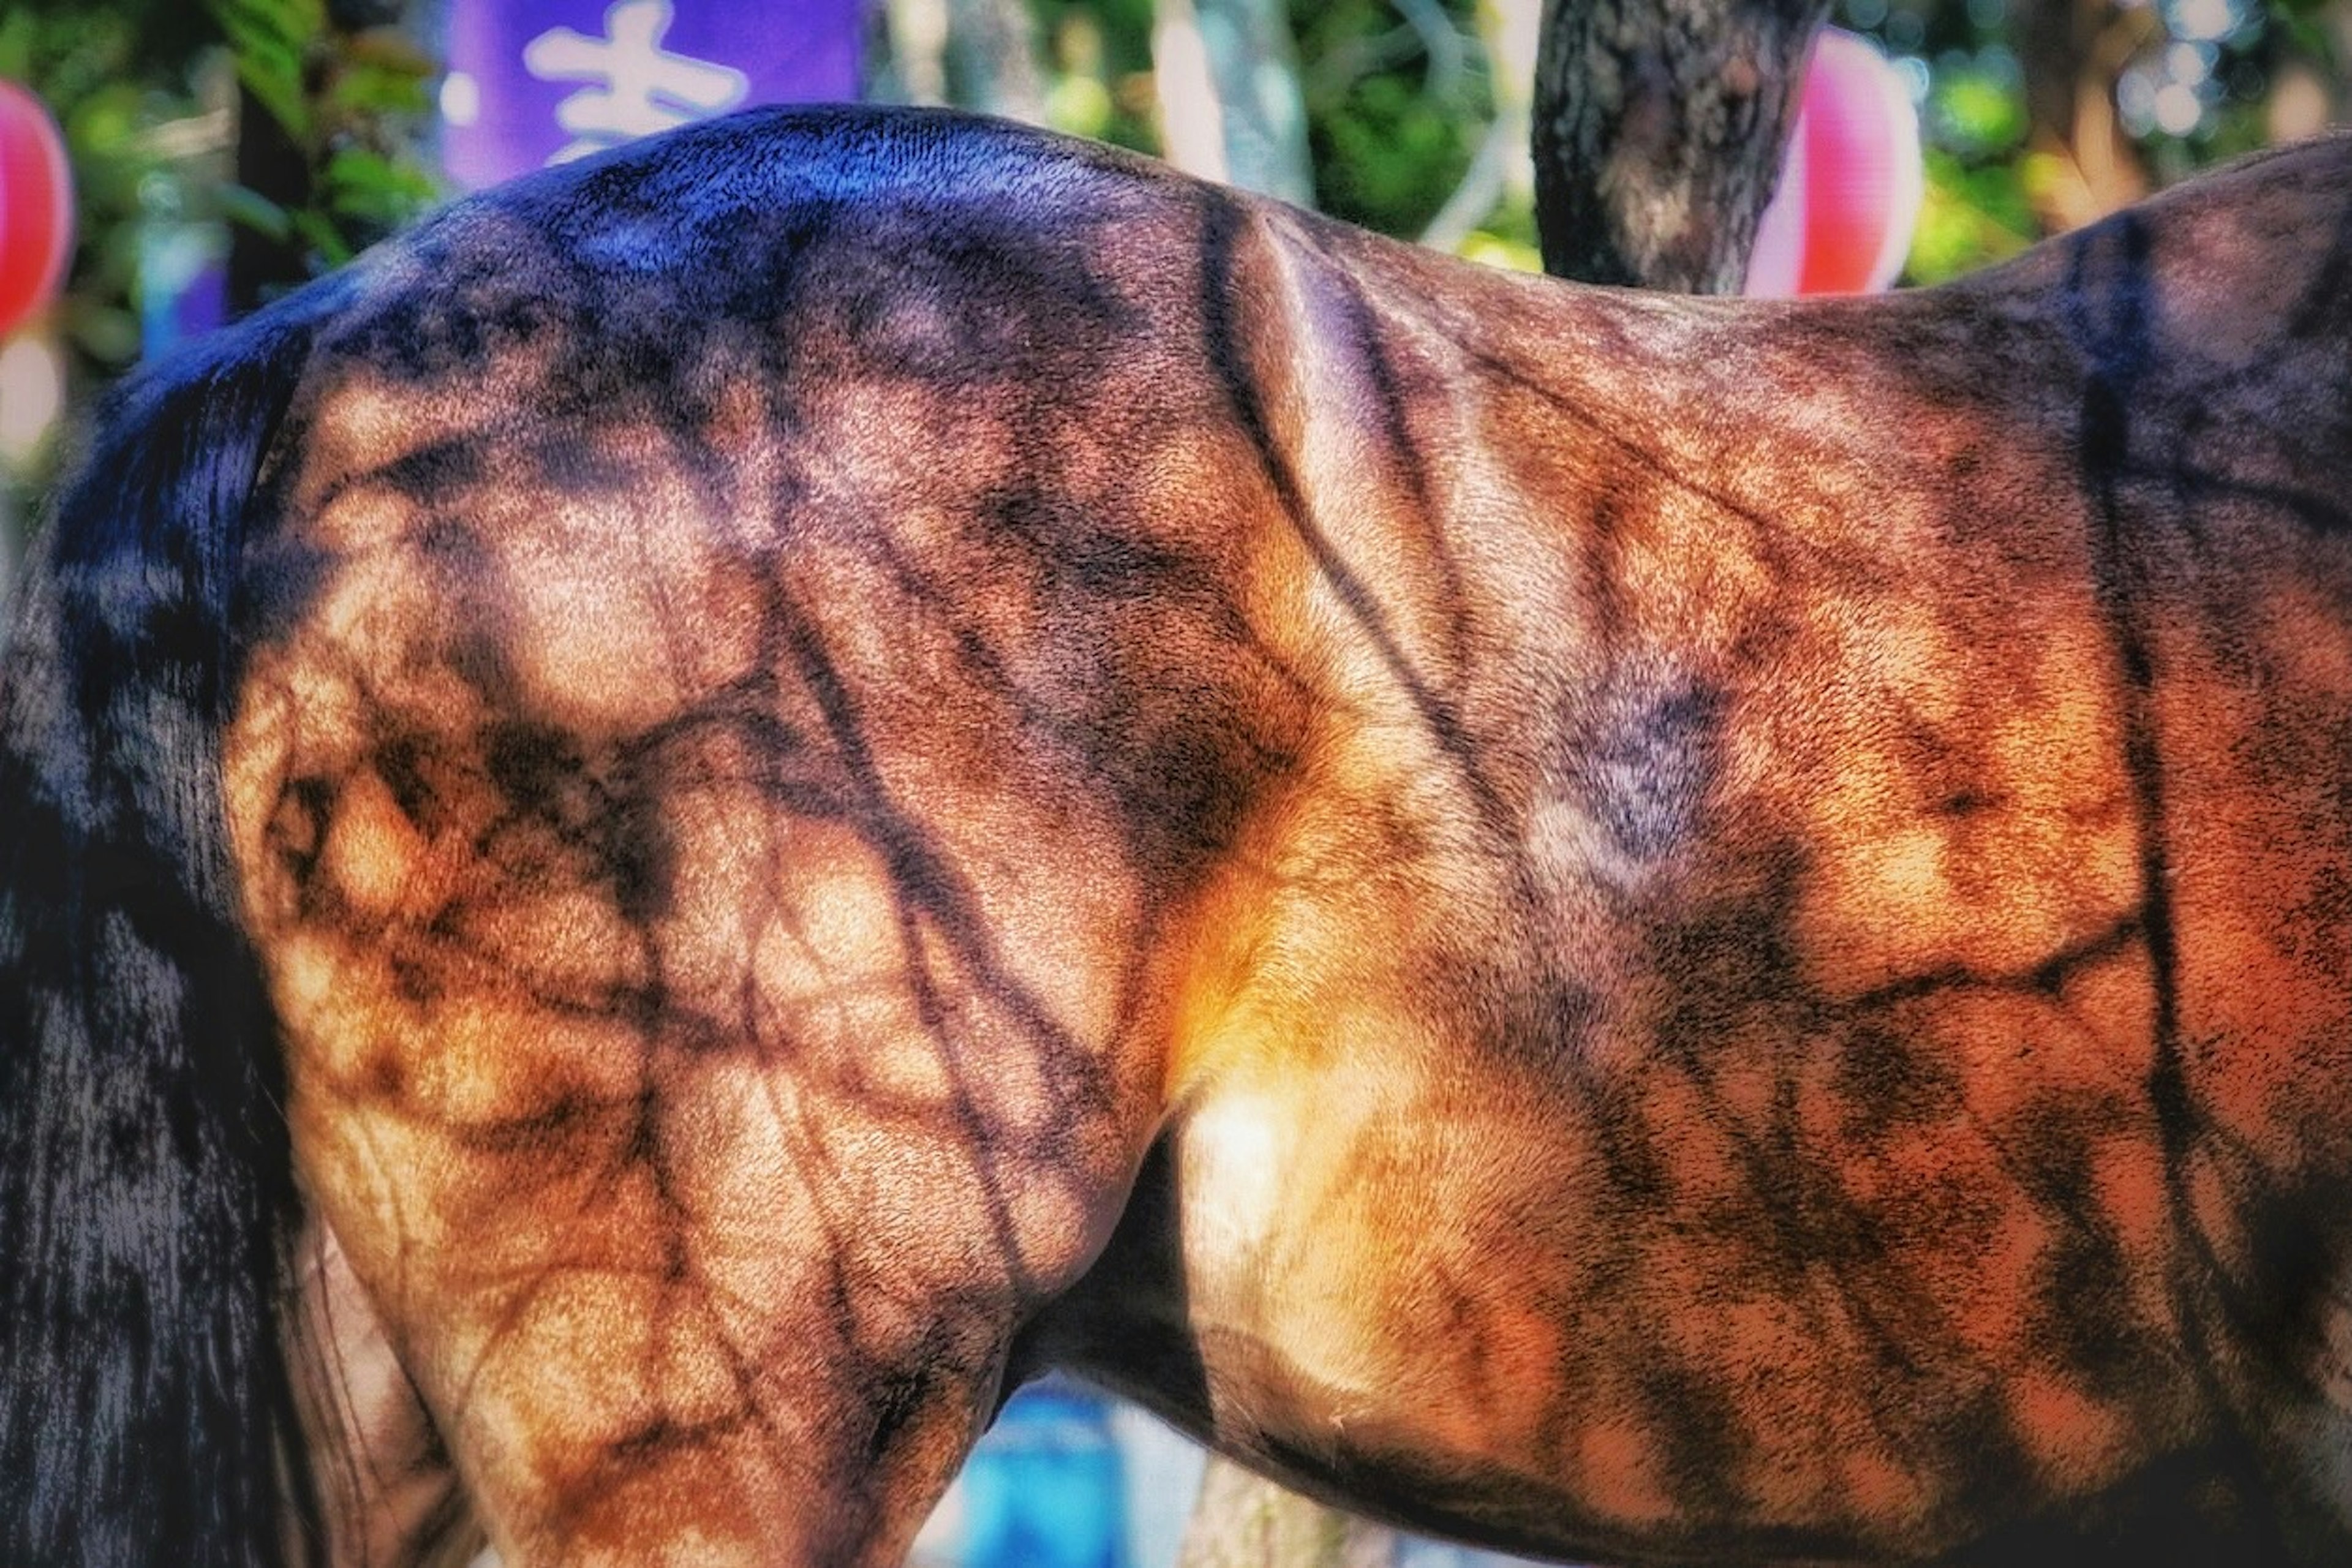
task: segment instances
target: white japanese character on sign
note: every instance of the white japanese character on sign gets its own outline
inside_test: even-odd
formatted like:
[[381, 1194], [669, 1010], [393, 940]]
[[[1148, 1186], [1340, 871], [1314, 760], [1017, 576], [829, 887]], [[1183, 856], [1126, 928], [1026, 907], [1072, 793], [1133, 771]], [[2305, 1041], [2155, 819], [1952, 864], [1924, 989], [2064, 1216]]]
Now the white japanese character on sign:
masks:
[[660, 46], [675, 15], [669, 0], [618, 0], [605, 11], [605, 37], [593, 37], [568, 27], [556, 27], [530, 40], [522, 59], [530, 75], [546, 81], [580, 80], [593, 84], [566, 97], [557, 108], [558, 123], [575, 138], [549, 160], [562, 163], [643, 134], [670, 128], [733, 106], [746, 95], [748, 79], [738, 69], [663, 50]]

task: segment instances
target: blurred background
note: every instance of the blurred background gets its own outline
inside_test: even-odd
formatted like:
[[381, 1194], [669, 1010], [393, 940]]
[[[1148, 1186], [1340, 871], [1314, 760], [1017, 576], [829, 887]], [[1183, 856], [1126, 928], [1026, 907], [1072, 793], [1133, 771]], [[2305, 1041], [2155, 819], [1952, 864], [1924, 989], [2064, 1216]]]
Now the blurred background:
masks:
[[[1540, 270], [1528, 120], [1543, 0], [9, 0], [0, 31], [0, 306], [16, 289], [23, 308], [0, 310], [0, 586], [66, 450], [77, 413], [129, 368], [307, 279], [465, 189], [742, 103], [848, 99], [955, 103], [1107, 140], [1486, 264]], [[2352, 54], [2352, 0], [1827, 0], [1832, 23], [1868, 42], [1888, 73], [1917, 171], [1886, 255], [1903, 284], [1937, 282], [2094, 218], [2202, 166], [2344, 121]], [[986, 1441], [923, 1541], [921, 1562], [973, 1568], [1276, 1568], [1459, 1565], [1479, 1559], [1339, 1521], [1217, 1470], [1196, 1523], [1200, 1456], [1146, 1419], [1079, 1389], [1054, 1385], [1021, 1396]]]

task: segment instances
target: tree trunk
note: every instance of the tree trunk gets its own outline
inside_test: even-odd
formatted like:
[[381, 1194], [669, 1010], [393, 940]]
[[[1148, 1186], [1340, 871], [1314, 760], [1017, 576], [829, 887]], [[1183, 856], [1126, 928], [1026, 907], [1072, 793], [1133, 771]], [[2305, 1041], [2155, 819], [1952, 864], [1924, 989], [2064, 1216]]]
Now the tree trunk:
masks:
[[[307, 152], [249, 89], [240, 86], [237, 92], [235, 183], [281, 213], [291, 214], [309, 205], [312, 195], [312, 171]], [[274, 295], [308, 279], [308, 244], [291, 227], [272, 231], [242, 222], [231, 226], [226, 272], [226, 310], [232, 320], [251, 312]]]
[[1690, 292], [1736, 292], [1742, 284], [1759, 221], [1774, 188], [1811, 42], [1828, 11], [1829, 0], [1547, 0], [1537, 70], [1533, 126], [1538, 223], [1547, 270], [1560, 277]]

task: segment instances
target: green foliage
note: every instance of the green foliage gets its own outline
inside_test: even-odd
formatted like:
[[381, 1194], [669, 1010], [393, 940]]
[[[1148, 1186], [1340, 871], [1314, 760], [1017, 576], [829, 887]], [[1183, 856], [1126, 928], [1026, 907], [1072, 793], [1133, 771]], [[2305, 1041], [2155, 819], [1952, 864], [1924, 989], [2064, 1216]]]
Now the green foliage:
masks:
[[1499, 205], [1476, 226], [1458, 248], [1458, 254], [1469, 259], [1511, 270], [1540, 274], [1544, 269], [1530, 191], [1508, 192]]
[[215, 39], [215, 28], [200, 8], [183, 0], [12, 0], [0, 16], [0, 74], [35, 85], [54, 105], [81, 95], [102, 79], [184, 83], [198, 53]]
[[1056, 129], [1144, 152], [1157, 152], [1156, 108], [1151, 76], [1150, 34], [1153, 16], [1152, 0], [1034, 0], [1049, 72], [1048, 119]]
[[[1318, 205], [1336, 215], [1392, 235], [1417, 236], [1460, 182], [1485, 132], [1494, 100], [1473, 21], [1475, 0], [1290, 0], [1290, 18], [1297, 43]], [[1049, 71], [1048, 116], [1055, 128], [1150, 153], [1159, 150], [1150, 47], [1152, 0], [1034, 0]], [[1503, 214], [1487, 248], [1513, 252], [1522, 241], [1532, 247], [1532, 214]]]
[[[2048, 233], [2079, 203], [2079, 175], [2066, 166], [2065, 149], [2032, 143], [2016, 36], [2025, 0], [1843, 0], [1835, 20], [1874, 37], [1918, 84], [1927, 183], [1925, 205], [1906, 272], [1906, 281], [1929, 284], [2004, 258]], [[2299, 62], [2321, 80], [2342, 81], [2341, 65], [2323, 15], [2340, 0], [2143, 0], [2108, 14], [2101, 46], [2111, 76], [2096, 83], [2151, 182], [2162, 185], [2269, 142], [2271, 95], [2281, 71]], [[2081, 15], [2099, 22], [2096, 6]]]
[[250, 101], [273, 120], [310, 172], [302, 196], [289, 203], [246, 186], [236, 187], [222, 205], [230, 219], [276, 241], [299, 237], [312, 274], [345, 263], [362, 248], [424, 213], [441, 194], [437, 176], [417, 155], [418, 135], [433, 110], [431, 83], [440, 66], [386, 30], [343, 37], [330, 27], [322, 0], [206, 0], [236, 65], [236, 79]]
[[[1334, 214], [1396, 236], [1417, 236], [1462, 179], [1494, 110], [1493, 82], [1473, 24], [1475, 0], [1290, 0], [1319, 204]], [[2051, 230], [2068, 175], [2049, 149], [2032, 146], [2016, 37], [2026, 0], [1843, 0], [1835, 20], [1872, 37], [1913, 76], [1925, 142], [1927, 192], [1906, 279], [1917, 284], [1940, 280], [2012, 254]], [[2120, 61], [2126, 124], [2150, 176], [2160, 184], [2266, 142], [2270, 89], [2284, 62], [2305, 61], [2326, 81], [2343, 80], [2327, 17], [2340, 0], [2140, 0], [2143, 10], [2118, 9], [2127, 36], [2136, 28], [2144, 43]], [[1150, 151], [1157, 144], [1150, 51], [1151, 0], [1034, 0], [1047, 46], [1050, 114], [1059, 128]], [[2198, 113], [2184, 132], [2131, 114], [2168, 84], [2167, 49], [2200, 26], [2210, 30], [2216, 3], [2234, 17], [2219, 37], [2192, 44], [2205, 74], [2191, 85]], [[1509, 266], [1533, 261], [1533, 223], [1523, 195], [1512, 194], [1465, 245], [1464, 252]], [[2177, 125], [2185, 100], [2178, 89], [2164, 100]]]
[[1301, 77], [1319, 205], [1335, 215], [1391, 234], [1412, 237], [1426, 226], [1466, 173], [1493, 110], [1493, 97], [1475, 31], [1473, 0], [1293, 0], [1289, 10], [1301, 59]]
[[[74, 246], [61, 297], [49, 321], [63, 347], [68, 408], [77, 408], [136, 360], [140, 349], [139, 266], [152, 211], [179, 200], [183, 168], [202, 158], [207, 123], [200, 118], [206, 24], [185, 5], [122, 3], [99, 6], [79, 0], [13, 0], [0, 15], [0, 77], [28, 85], [47, 105], [63, 132], [76, 201]], [[0, 561], [11, 554], [61, 447], [54, 433], [32, 451], [0, 466]]]
[[1936, 283], [2023, 250], [2036, 236], [2036, 223], [2016, 167], [2004, 163], [1972, 166], [1949, 150], [1933, 147], [1926, 150], [1926, 192], [1906, 271], [1913, 283]]
[[310, 139], [313, 130], [308, 88], [307, 58], [313, 43], [325, 30], [325, 15], [320, 0], [209, 0], [209, 7], [228, 44], [240, 84], [299, 145]]
[[1959, 155], [1979, 162], [2004, 156], [2023, 142], [2027, 124], [2020, 75], [2012, 55], [1988, 51], [1962, 58], [1934, 75], [1926, 118], [1936, 142]]
[[436, 199], [439, 188], [434, 177], [410, 160], [396, 159], [362, 146], [345, 146], [333, 151], [320, 174], [320, 206], [341, 225], [347, 223], [384, 232], [414, 217]]
[[[0, 15], [0, 77], [27, 84], [55, 112], [64, 133], [77, 200], [76, 247], [51, 324], [65, 347], [68, 409], [78, 409], [141, 353], [143, 269], [209, 246], [207, 226], [219, 219], [279, 241], [299, 237], [312, 271], [345, 259], [362, 245], [414, 216], [436, 197], [436, 183], [396, 132], [425, 123], [433, 63], [383, 37], [338, 37], [326, 26], [320, 0], [13, 0]], [[311, 174], [305, 196], [290, 203], [272, 201], [233, 180], [238, 87], [289, 133]], [[48, 442], [19, 469], [0, 472], [0, 529], [26, 515], [58, 452]]]

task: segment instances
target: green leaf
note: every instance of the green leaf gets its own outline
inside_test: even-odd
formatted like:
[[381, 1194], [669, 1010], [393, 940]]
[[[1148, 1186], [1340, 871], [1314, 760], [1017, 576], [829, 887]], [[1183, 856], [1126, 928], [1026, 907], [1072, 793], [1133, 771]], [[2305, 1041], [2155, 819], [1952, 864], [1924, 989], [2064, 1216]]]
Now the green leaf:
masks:
[[230, 223], [253, 230], [275, 241], [283, 242], [294, 232], [295, 217], [287, 208], [241, 184], [227, 184], [215, 193], [222, 215]]
[[1981, 155], [2006, 150], [2023, 139], [2027, 122], [2022, 89], [2006, 87], [1982, 72], [1953, 72], [1938, 82], [1933, 99], [1934, 119], [1945, 140], [1965, 153]]
[[2020, 174], [2013, 164], [1999, 164], [1971, 170], [1947, 150], [1929, 148], [1926, 155], [1927, 187], [1904, 275], [1919, 285], [1938, 282], [2021, 251], [2032, 240], [2035, 227]]
[[307, 142], [311, 135], [311, 116], [305, 90], [304, 63], [307, 51], [325, 23], [320, 0], [210, 0], [210, 8], [230, 44], [240, 82], [295, 142]]
[[423, 171], [366, 149], [348, 148], [337, 151], [321, 174], [323, 205], [339, 219], [356, 219], [366, 226], [383, 229], [408, 221], [432, 204], [438, 195], [434, 180]]
[[351, 244], [337, 227], [331, 216], [313, 207], [291, 214], [293, 228], [320, 258], [325, 268], [340, 267], [351, 260], [355, 253]]
[[415, 72], [374, 64], [357, 64], [339, 73], [323, 97], [337, 120], [393, 114], [424, 114], [432, 109], [432, 96], [426, 78]]

